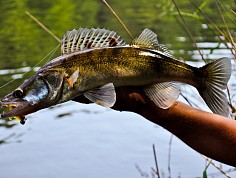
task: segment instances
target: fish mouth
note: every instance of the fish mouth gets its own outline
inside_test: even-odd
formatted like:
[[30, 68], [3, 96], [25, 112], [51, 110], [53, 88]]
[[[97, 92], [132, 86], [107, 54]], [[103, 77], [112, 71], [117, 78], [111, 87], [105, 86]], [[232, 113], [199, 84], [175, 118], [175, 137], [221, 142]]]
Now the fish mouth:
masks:
[[20, 121], [21, 124], [24, 124], [26, 120], [25, 114], [26, 115], [32, 112], [32, 108], [28, 106], [30, 106], [30, 104], [26, 101], [22, 101], [20, 102], [0, 102], [0, 106], [3, 108], [7, 108], [9, 110], [7, 111], [3, 111], [3, 112], [0, 117], [3, 118], [10, 118], [10, 119], [14, 118], [19, 121]]

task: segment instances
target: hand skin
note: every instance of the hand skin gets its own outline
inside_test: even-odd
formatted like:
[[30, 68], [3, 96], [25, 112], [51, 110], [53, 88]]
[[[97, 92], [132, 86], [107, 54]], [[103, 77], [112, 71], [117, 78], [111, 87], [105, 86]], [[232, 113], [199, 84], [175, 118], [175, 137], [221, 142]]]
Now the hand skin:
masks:
[[[161, 126], [169, 131], [175, 135], [192, 148], [206, 156], [221, 162], [232, 166], [236, 166], [236, 121], [225, 117], [199, 110], [177, 101], [168, 109], [162, 109], [158, 107], [146, 96], [141, 88], [135, 87], [117, 87], [116, 90], [117, 97], [115, 105], [112, 108], [116, 110], [123, 111], [129, 111], [134, 112], [139, 114], [150, 121]], [[82, 96], [73, 99], [77, 101], [85, 103], [90, 103]]]

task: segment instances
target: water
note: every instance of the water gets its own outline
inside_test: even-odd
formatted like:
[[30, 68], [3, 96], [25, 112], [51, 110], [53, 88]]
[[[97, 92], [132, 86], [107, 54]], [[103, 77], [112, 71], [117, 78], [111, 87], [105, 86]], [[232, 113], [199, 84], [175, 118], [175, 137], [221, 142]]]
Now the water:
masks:
[[[168, 152], [171, 133], [134, 113], [113, 111], [94, 104], [85, 105], [73, 102], [68, 102], [52, 108], [42, 110], [29, 116], [26, 125], [22, 126], [15, 121], [2, 120], [0, 130], [0, 151], [1, 155], [0, 162], [0, 178], [28, 178], [55, 177], [59, 178], [68, 177], [101, 177], [105, 178], [116, 177], [141, 177], [140, 170], [151, 177], [151, 167], [155, 167], [152, 146], [155, 144], [160, 172], [165, 177], [169, 177], [168, 164]], [[97, 1], [86, 1], [60, 0], [53, 1], [41, 0], [40, 2], [27, 0], [20, 1], [10, 0], [0, 0], [0, 9], [3, 14], [0, 18], [1, 27], [0, 32], [0, 86], [13, 79], [18, 79], [5, 87], [1, 88], [1, 97], [14, 89], [26, 79], [30, 77], [41, 66], [46, 62], [48, 58], [35, 67], [35, 65], [54, 48], [59, 44], [34, 23], [23, 12], [27, 10], [34, 14], [58, 36], [62, 35], [66, 30], [80, 27], [104, 27], [118, 31], [128, 42], [130, 38], [105, 6]], [[148, 3], [140, 0], [140, 5], [132, 1], [127, 2], [123, 1], [109, 1], [131, 31], [133, 35], [137, 35], [145, 28], [150, 28], [158, 33], [159, 41], [167, 45], [172, 49], [175, 56], [196, 61], [188, 63], [194, 66], [201, 66], [200, 57], [183, 30], [168, 14], [172, 13], [173, 4], [155, 1]], [[177, 138], [173, 137], [171, 148], [171, 157], [170, 162], [171, 170], [170, 177], [201, 177], [206, 163], [200, 154], [190, 148]], [[192, 32], [199, 40], [197, 44], [202, 50], [206, 59], [214, 59], [222, 57], [234, 58], [224, 44], [217, 42], [214, 36], [209, 35], [209, 30], [194, 19], [188, 19], [193, 30]], [[191, 87], [183, 86], [183, 92], [196, 103], [202, 110], [208, 110], [202, 100], [197, 97], [191, 97], [191, 94], [197, 96], [196, 91]], [[230, 91], [234, 92], [235, 72], [231, 78]], [[216, 169], [210, 166], [207, 173], [220, 173]], [[187, 11], [190, 6], [187, 2], [183, 2], [181, 7]], [[233, 168], [222, 164], [224, 171]], [[235, 172], [231, 173], [232, 177], [236, 176]], [[58, 51], [53, 57], [59, 55]], [[184, 102], [183, 98], [178, 98]], [[216, 177], [225, 177], [221, 175]]]
[[[152, 148], [152, 144], [156, 145], [157, 157], [160, 169], [167, 177], [168, 173], [168, 156], [169, 142], [171, 134], [162, 128], [133, 113], [112, 111], [96, 105], [86, 105], [70, 102], [50, 110], [46, 109], [38, 112], [29, 116], [26, 126], [18, 125], [13, 128], [16, 135], [8, 140], [9, 144], [4, 144], [0, 147], [1, 157], [0, 162], [1, 177], [7, 178], [26, 177], [24, 178], [57, 177], [131, 177], [141, 177], [135, 166], [137, 165], [144, 171], [150, 173], [154, 163]], [[171, 153], [171, 176], [176, 178], [179, 174], [182, 177], [200, 177], [205, 166], [205, 161], [199, 154], [181, 142], [178, 138], [174, 137], [172, 142]], [[8, 136], [12, 131], [3, 130], [0, 135]], [[210, 172], [219, 172], [211, 167]], [[66, 115], [58, 119], [58, 115]], [[230, 169], [226, 166], [223, 166], [224, 169]], [[70, 112], [70, 116], [65, 114]]]

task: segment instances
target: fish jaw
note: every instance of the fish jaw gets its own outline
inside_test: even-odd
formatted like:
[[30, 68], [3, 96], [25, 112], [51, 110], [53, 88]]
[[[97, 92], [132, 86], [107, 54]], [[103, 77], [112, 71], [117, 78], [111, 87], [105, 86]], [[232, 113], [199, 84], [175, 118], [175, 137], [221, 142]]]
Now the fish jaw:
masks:
[[1, 116], [2, 118], [11, 117], [19, 115], [23, 115], [24, 114], [24, 110], [28, 105], [28, 103], [26, 102], [2, 102], [0, 103], [1, 107], [5, 107], [9, 109], [9, 111], [2, 113]]
[[[0, 114], [0, 118], [7, 118], [11, 119], [14, 118], [18, 120], [22, 123], [26, 120], [25, 116], [29, 114], [33, 113], [41, 109], [57, 104], [58, 100], [60, 97], [60, 90], [64, 80], [62, 75], [58, 72], [45, 70], [45, 72], [40, 71], [20, 86], [15, 90], [4, 97], [0, 102], [0, 106], [9, 110]], [[22, 96], [16, 94], [17, 91], [20, 91]]]
[[2, 118], [6, 118], [13, 119], [13, 118], [17, 120], [22, 124], [25, 124], [26, 119], [25, 115], [29, 114], [38, 110], [39, 110], [38, 107], [36, 107], [32, 105], [26, 101], [22, 100], [20, 101], [12, 100], [14, 101], [9, 101], [5, 99], [0, 102], [0, 106], [8, 109], [8, 111], [4, 111], [1, 115], [0, 117]]

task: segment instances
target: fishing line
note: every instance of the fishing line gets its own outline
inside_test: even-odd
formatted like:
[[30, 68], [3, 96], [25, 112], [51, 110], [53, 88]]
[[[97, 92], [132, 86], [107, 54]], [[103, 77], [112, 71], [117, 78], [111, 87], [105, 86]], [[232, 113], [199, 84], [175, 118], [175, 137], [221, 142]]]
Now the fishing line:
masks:
[[[49, 56], [48, 61], [47, 59], [47, 63], [55, 53], [59, 47], [61, 45], [59, 44], [52, 50], [44, 57], [37, 63], [28, 71], [22, 74], [22, 76], [23, 76], [29, 72], [33, 70], [31, 69], [33, 69], [37, 66], [44, 60]], [[8, 85], [14, 81], [18, 79], [13, 79], [11, 80], [5, 84], [1, 86], [0, 85], [0, 89]]]
[[[46, 62], [47, 63], [48, 63], [57, 50], [61, 44], [58, 44], [58, 46], [54, 48], [51, 52], [51, 54]], [[50, 54], [49, 52], [48, 56]]]

